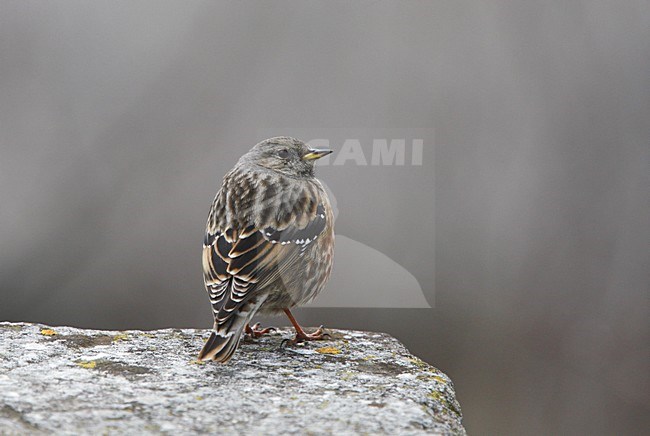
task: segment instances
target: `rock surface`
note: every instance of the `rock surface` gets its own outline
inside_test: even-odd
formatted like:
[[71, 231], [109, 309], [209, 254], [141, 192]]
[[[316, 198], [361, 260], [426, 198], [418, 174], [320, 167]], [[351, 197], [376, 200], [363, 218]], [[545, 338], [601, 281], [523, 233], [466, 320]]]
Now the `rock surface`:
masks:
[[233, 434], [322, 433], [409, 434], [465, 434], [452, 382], [446, 375], [412, 355], [395, 339], [386, 334], [339, 330], [331, 331], [333, 340], [281, 347], [282, 339], [293, 336], [290, 330], [282, 329], [260, 339], [244, 341], [229, 365], [196, 362], [196, 356], [208, 334], [206, 330], [170, 329], [151, 331], [102, 331], [19, 323], [0, 323], [0, 433], [115, 434], [185, 434], [202, 433]]

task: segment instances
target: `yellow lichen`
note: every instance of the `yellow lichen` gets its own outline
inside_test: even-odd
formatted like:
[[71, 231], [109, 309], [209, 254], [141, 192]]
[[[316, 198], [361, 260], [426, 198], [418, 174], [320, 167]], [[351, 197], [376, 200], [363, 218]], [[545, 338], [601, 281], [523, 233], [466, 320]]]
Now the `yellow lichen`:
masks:
[[420, 359], [416, 357], [412, 357], [407, 358], [407, 360], [415, 365], [420, 368], [423, 368], [428, 366], [428, 364]]
[[340, 354], [341, 352], [341, 350], [337, 348], [329, 346], [325, 346], [327, 347], [322, 347], [315, 350], [317, 352], [323, 354]]
[[418, 381], [419, 380], [428, 381], [434, 381], [441, 384], [447, 384], [447, 380], [443, 377], [436, 375], [422, 374], [417, 376]]
[[53, 329], [43, 329], [39, 332], [43, 335], [46, 336], [53, 336], [57, 334]]
[[128, 335], [125, 333], [120, 333], [118, 334], [113, 336], [113, 342], [117, 342], [121, 341], [128, 340]]
[[88, 369], [95, 369], [97, 365], [96, 361], [79, 361], [81, 362], [77, 362], [77, 365], [83, 368]]
[[199, 365], [205, 365], [206, 363], [205, 361], [197, 360], [193, 360], [189, 362], [190, 364]]

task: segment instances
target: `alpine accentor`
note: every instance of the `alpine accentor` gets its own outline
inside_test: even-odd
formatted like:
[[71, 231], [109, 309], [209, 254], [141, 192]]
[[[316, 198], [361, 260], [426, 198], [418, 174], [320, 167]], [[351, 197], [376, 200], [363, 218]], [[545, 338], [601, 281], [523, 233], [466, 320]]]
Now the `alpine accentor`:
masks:
[[292, 315], [290, 309], [312, 300], [324, 287], [331, 273], [334, 243], [333, 214], [328, 197], [322, 185], [314, 176], [314, 161], [328, 154], [331, 150], [313, 149], [297, 139], [286, 137], [276, 137], [260, 142], [240, 158], [232, 170], [226, 174], [209, 212], [203, 244], [203, 276], [214, 314], [213, 332], [199, 355], [199, 360], [229, 361], [238, 346], [244, 329], [256, 337], [269, 331], [248, 324], [256, 313], [275, 313], [284, 311], [297, 331], [294, 341], [321, 339], [324, 335], [322, 327], [312, 334], [306, 334]]

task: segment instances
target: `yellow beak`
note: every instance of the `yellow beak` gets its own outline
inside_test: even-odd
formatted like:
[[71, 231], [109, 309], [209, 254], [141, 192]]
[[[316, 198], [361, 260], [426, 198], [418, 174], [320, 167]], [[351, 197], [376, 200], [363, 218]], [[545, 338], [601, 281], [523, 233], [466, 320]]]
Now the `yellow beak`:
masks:
[[333, 150], [327, 149], [309, 149], [309, 150], [306, 154], [302, 156], [303, 160], [315, 160], [327, 155], [328, 155], [333, 152]]

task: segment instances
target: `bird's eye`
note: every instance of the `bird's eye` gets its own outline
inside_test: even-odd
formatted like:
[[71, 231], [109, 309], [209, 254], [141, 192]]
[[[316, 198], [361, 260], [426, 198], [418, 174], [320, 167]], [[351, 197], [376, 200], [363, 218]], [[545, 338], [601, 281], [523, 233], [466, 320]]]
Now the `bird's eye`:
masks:
[[285, 149], [278, 151], [278, 156], [283, 159], [285, 159], [289, 157], [289, 151]]

